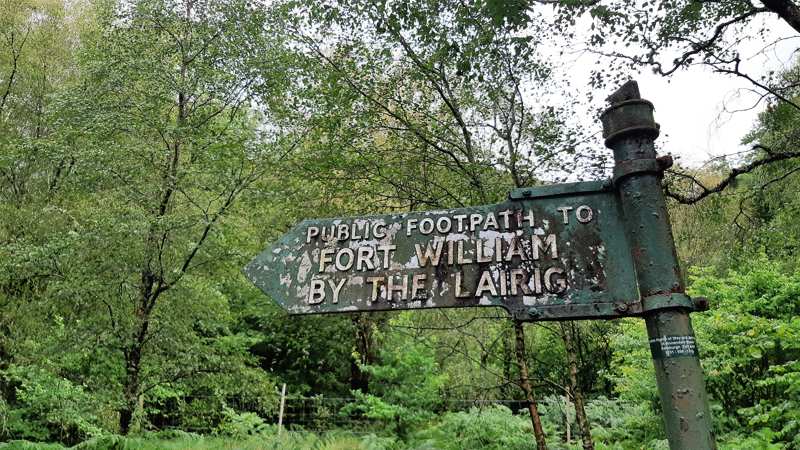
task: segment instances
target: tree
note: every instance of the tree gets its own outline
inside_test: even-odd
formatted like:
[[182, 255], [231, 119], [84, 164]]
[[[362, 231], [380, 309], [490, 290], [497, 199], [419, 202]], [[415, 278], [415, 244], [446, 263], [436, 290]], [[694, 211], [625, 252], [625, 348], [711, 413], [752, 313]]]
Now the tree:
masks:
[[255, 124], [266, 116], [255, 111], [253, 97], [279, 85], [277, 77], [265, 77], [279, 44], [270, 37], [266, 12], [244, 1], [206, 2], [187, 0], [183, 2], [145, 1], [129, 4], [108, 4], [102, 14], [102, 28], [86, 46], [83, 83], [64, 98], [61, 114], [73, 120], [62, 124], [61, 135], [84, 140], [76, 161], [83, 185], [92, 191], [87, 207], [74, 212], [82, 245], [67, 278], [84, 285], [73, 293], [107, 315], [92, 319], [88, 325], [102, 332], [107, 348], [121, 358], [119, 428], [123, 435], [129, 431], [144, 393], [164, 383], [226, 370], [226, 357], [241, 351], [213, 339], [222, 330], [206, 327], [214, 322], [214, 314], [224, 314], [218, 287], [198, 277], [208, 267], [224, 268], [226, 255], [224, 219], [242, 195], [263, 175], [282, 144], [257, 130]]
[[[403, 333], [393, 333], [385, 339], [392, 341], [381, 349], [380, 362], [375, 364], [362, 366], [362, 370], [370, 374], [376, 382], [372, 393], [353, 391], [357, 401], [348, 409], [363, 413], [366, 417], [382, 420], [402, 437], [406, 438], [411, 427], [431, 419], [436, 410], [440, 409], [443, 400], [441, 392], [447, 380], [447, 375], [441, 374], [432, 348], [423, 344], [420, 340]], [[397, 323], [408, 322], [408, 314], [400, 314], [391, 321]]]
[[[551, 45], [561, 48], [562, 56], [565, 48], [596, 55], [598, 59], [588, 81], [591, 88], [602, 89], [617, 85], [629, 78], [629, 71], [648, 68], [665, 77], [700, 66], [722, 76], [734, 77], [742, 81], [742, 90], [752, 94], [755, 99], [751, 109], [765, 102], [772, 104], [783, 103], [794, 109], [799, 109], [791, 94], [797, 85], [797, 78], [786, 72], [772, 71], [762, 75], [763, 66], [745, 54], [745, 45], [755, 43], [760, 47], [758, 54], [765, 56], [776, 46], [797, 38], [800, 27], [800, 8], [792, 0], [767, 0], [759, 5], [748, 0], [712, 1], [682, 0], [667, 2], [628, 0], [622, 2], [535, 0], [528, 2], [488, 2], [479, 8], [488, 17], [492, 17], [494, 26], [521, 34], [538, 27], [543, 15], [554, 16], [549, 31], [555, 38]], [[735, 163], [716, 185], [706, 186], [694, 179], [693, 193], [668, 192], [676, 201], [691, 204], [724, 189], [736, 178], [761, 166], [800, 157], [796, 148], [766, 154], [756, 143], [747, 155], [736, 155]], [[690, 173], [671, 170], [673, 178], [691, 180]], [[456, 15], [454, 21], [467, 20]]]
[[[793, 97], [798, 82], [796, 71], [771, 71], [761, 76], [762, 66], [744, 54], [743, 45], [756, 42], [760, 47], [759, 54], [765, 55], [778, 44], [797, 38], [800, 28], [800, 9], [792, 0], [768, 0], [759, 5], [747, 0], [712, 2], [688, 0], [664, 3], [629, 1], [605, 4], [600, 2], [562, 2], [558, 7], [562, 23], [575, 23], [575, 16], [589, 14], [592, 25], [586, 44], [588, 50], [607, 57], [629, 69], [649, 67], [656, 73], [667, 77], [677, 72], [699, 66], [721, 75], [742, 80], [743, 89], [755, 97], [753, 108], [764, 102], [771, 106], [780, 105], [799, 111], [800, 107]], [[792, 145], [769, 148], [758, 142], [752, 142], [751, 152], [734, 158], [734, 165], [713, 185], [707, 186], [684, 171], [672, 170], [667, 178], [667, 195], [680, 203], [693, 204], [728, 187], [736, 178], [764, 166], [800, 157], [800, 151]], [[618, 71], [596, 70], [592, 78], [600, 85], [612, 80], [618, 81], [621, 75]], [[691, 190], [681, 192], [669, 188], [675, 179], [689, 182]]]
[[[75, 82], [74, 58], [76, 49], [73, 42], [84, 26], [79, 20], [70, 20], [69, 16], [82, 14], [81, 5], [66, 6], [56, 2], [5, 2], [0, 3], [0, 94], [0, 146], [3, 150], [0, 160], [0, 209], [5, 219], [0, 226], [0, 243], [4, 260], [15, 259], [24, 265], [16, 256], [35, 252], [48, 253], [62, 244], [46, 237], [47, 227], [58, 226], [59, 220], [51, 215], [32, 221], [34, 213], [40, 212], [58, 189], [72, 165], [70, 158], [54, 145], [54, 96], [69, 87]], [[0, 288], [1, 305], [5, 312], [0, 320], [0, 369], [9, 362], [13, 340], [5, 340], [25, 320], [24, 303], [18, 300], [35, 297], [47, 276], [46, 271], [32, 265], [23, 270], [7, 270]]]
[[[519, 34], [515, 24], [507, 24], [481, 6], [448, 1], [392, 2], [324, 2], [309, 6], [290, 4], [301, 23], [295, 32], [310, 64], [311, 79], [318, 80], [321, 98], [343, 98], [360, 113], [346, 122], [348, 131], [324, 129], [324, 148], [335, 143], [354, 159], [342, 158], [346, 164], [336, 166], [344, 177], [362, 180], [368, 191], [386, 196], [388, 208], [442, 207], [489, 202], [505, 195], [509, 187], [536, 184], [549, 170], [560, 175], [603, 168], [603, 159], [582, 145], [589, 137], [585, 131], [572, 127], [566, 118], [572, 105], [535, 104], [529, 96], [568, 95], [551, 76], [551, 64], [538, 50], [540, 30], [536, 27]], [[527, 377], [526, 361], [518, 359], [523, 376], [520, 384], [530, 399], [534, 398]], [[351, 113], [337, 104], [332, 114], [338, 118]], [[316, 100], [323, 108], [308, 107], [302, 111], [330, 111], [324, 101]], [[545, 441], [540, 426], [534, 426], [540, 442]], [[319, 123], [312, 115], [303, 115], [304, 120]], [[536, 421], [535, 403], [532, 403], [532, 420]], [[513, 353], [524, 359], [524, 348]], [[324, 124], [330, 124], [330, 114], [324, 114]]]
[[[796, 252], [799, 231], [787, 215], [796, 209], [797, 174], [800, 170], [795, 159], [775, 159], [768, 163], [762, 161], [791, 153], [794, 146], [800, 112], [787, 103], [774, 103], [759, 115], [759, 120], [746, 138], [747, 143], [759, 148], [756, 154], [749, 157], [748, 172], [733, 168], [738, 176], [731, 178], [732, 163], [722, 160], [708, 167], [692, 170], [682, 169], [679, 176], [672, 178], [665, 187], [675, 195], [690, 198], [705, 198], [702, 202], [681, 206], [684, 202], [679, 201], [671, 208], [676, 218], [675, 228], [683, 257], [695, 265], [714, 265], [723, 273], [729, 268], [736, 268], [764, 252], [771, 259], [794, 267], [795, 259], [791, 256]], [[787, 69], [787, 78], [796, 77], [797, 67]], [[724, 188], [725, 195], [709, 195]], [[791, 99], [797, 98], [796, 91], [791, 93]], [[708, 229], [713, 235], [698, 231]]]
[[[348, 123], [358, 140], [338, 140], [340, 132], [326, 132], [326, 138], [366, 158], [389, 157], [432, 168], [422, 179], [418, 171], [404, 172], [406, 166], [380, 166], [380, 170], [343, 170], [347, 173], [391, 186], [401, 178], [404, 184], [395, 188], [406, 192], [403, 203], [435, 207], [483, 203], [505, 195], [508, 186], [537, 184], [546, 171], [573, 171], [582, 164], [598, 164], [595, 151], [577, 151], [585, 135], [578, 129], [570, 128], [565, 117], [570, 112], [567, 106], [531, 102], [530, 95], [547, 96], [560, 87], [550, 77], [549, 61], [537, 52], [536, 29], [523, 36], [515, 36], [511, 27], [498, 26], [478, 7], [449, 1], [392, 2], [351, 2], [322, 2], [309, 6], [289, 4], [297, 19], [295, 35], [307, 62], [308, 75], [302, 86], [315, 79], [318, 95], [343, 99], [360, 114]], [[303, 106], [305, 123], [329, 117], [330, 111], [337, 116], [353, 113], [337, 104], [333, 111], [323, 99], [304, 95], [313, 102]], [[498, 186], [498, 173], [509, 179]], [[383, 148], [371, 150], [367, 146]]]

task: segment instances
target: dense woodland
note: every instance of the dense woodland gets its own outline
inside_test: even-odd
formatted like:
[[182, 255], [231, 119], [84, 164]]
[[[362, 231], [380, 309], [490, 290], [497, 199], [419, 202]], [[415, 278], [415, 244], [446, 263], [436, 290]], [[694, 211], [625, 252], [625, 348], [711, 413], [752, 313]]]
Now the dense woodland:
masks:
[[[747, 150], [697, 166], [677, 164], [663, 177], [675, 239], [690, 294], [709, 298], [710, 310], [693, 314], [718, 442], [725, 449], [800, 449], [800, 163], [800, 66], [765, 72], [740, 50], [754, 43], [765, 54], [800, 37], [800, 10], [791, 0], [645, 1], [331, 0], [322, 2], [229, 0], [0, 0], [0, 441], [28, 449], [20, 440], [89, 448], [221, 448], [349, 448], [396, 449], [667, 448], [644, 323], [638, 319], [517, 324], [499, 309], [475, 309], [290, 317], [244, 277], [240, 270], [251, 258], [302, 219], [468, 206], [502, 201], [513, 187], [609, 177], [610, 153], [602, 144], [598, 115], [609, 92], [641, 69], [667, 76], [686, 71], [737, 79], [762, 111], [745, 140]], [[317, 399], [313, 423], [288, 423], [281, 434], [276, 425], [282, 384], [292, 396]], [[569, 63], [579, 51], [589, 61], [585, 75], [571, 75]], [[542, 429], [535, 437], [528, 398], [535, 400]], [[341, 420], [358, 417], [358, 431]], [[347, 399], [333, 408], [326, 398]]]

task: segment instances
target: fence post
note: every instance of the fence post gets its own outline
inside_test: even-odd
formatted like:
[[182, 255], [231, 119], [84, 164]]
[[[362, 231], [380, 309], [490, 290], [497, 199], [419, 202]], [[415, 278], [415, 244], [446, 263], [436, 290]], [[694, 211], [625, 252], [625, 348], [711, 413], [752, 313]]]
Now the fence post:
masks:
[[641, 98], [636, 81], [630, 81], [609, 97], [610, 106], [601, 116], [606, 146], [613, 150], [615, 163], [613, 181], [621, 202], [627, 236], [631, 246], [642, 305], [642, 315], [645, 319], [661, 402], [666, 433], [671, 450], [705, 450], [717, 448], [711, 430], [711, 421], [702, 370], [689, 312], [708, 308], [698, 299], [697, 305], [686, 295], [679, 267], [661, 182], [663, 171], [671, 165], [671, 158], [657, 158], [654, 143], [660, 129], [653, 119], [653, 104]]
[[571, 444], [571, 433], [570, 414], [569, 410], [570, 402], [568, 393], [565, 393], [564, 400], [564, 413], [566, 433], [566, 440], [567, 444]]
[[283, 419], [285, 403], [286, 393], [286, 383], [283, 383], [282, 386], [280, 402], [279, 416], [278, 425], [278, 435], [280, 436], [282, 431], [283, 425]]

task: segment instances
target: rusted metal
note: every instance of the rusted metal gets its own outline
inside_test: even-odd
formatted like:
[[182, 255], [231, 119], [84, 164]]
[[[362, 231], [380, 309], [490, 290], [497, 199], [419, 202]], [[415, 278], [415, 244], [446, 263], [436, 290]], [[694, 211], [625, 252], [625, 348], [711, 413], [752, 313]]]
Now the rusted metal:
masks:
[[689, 296], [684, 293], [678, 292], [669, 292], [671, 293], [657, 294], [650, 295], [642, 298], [642, 305], [641, 312], [646, 313], [661, 309], [674, 308], [695, 309], [695, 304]]
[[[653, 105], [649, 101], [638, 98], [632, 98], [613, 103], [601, 116], [601, 120], [604, 130], [605, 145], [610, 147], [613, 146], [616, 140], [634, 134], [638, 136], [651, 139], [655, 139], [659, 134], [659, 125], [653, 120]], [[631, 96], [636, 94], [630, 92]]]
[[707, 311], [709, 308], [709, 302], [707, 298], [703, 297], [696, 297], [692, 299], [695, 307], [696, 312], [697, 311]]
[[641, 313], [645, 319], [655, 368], [667, 436], [671, 449], [701, 450], [717, 448], [711, 430], [711, 419], [698, 351], [689, 315], [690, 310], [704, 308], [704, 302], [698, 299], [694, 302], [685, 295], [661, 184], [661, 171], [670, 165], [671, 159], [657, 159], [653, 140], [658, 136], [659, 128], [653, 119], [653, 104], [641, 99], [636, 82], [629, 82], [608, 99], [612, 104], [601, 116], [607, 145], [613, 150], [616, 164], [614, 184], [619, 194], [628, 241], [631, 248], [641, 297]]
[[634, 160], [621, 161], [614, 166], [613, 184], [618, 184], [621, 179], [628, 176], [640, 173], [659, 173], [663, 171], [656, 159], [632, 159]]
[[292, 314], [488, 306], [502, 307], [519, 321], [624, 317], [641, 310], [630, 249], [621, 232], [624, 228], [618, 198], [610, 183], [602, 181], [563, 184], [513, 190], [505, 203], [467, 208], [354, 218], [305, 220], [254, 259], [244, 270], [251, 280]]

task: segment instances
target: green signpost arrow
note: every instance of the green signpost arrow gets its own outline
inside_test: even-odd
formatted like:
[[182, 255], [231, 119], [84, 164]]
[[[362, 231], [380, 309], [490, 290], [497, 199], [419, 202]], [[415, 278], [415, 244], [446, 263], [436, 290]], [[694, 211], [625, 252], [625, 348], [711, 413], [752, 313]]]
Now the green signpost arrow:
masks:
[[611, 181], [562, 184], [513, 190], [505, 203], [457, 209], [350, 218], [306, 220], [292, 229], [245, 267], [246, 276], [291, 314], [307, 314], [486, 306], [503, 307], [517, 320], [608, 319], [629, 316], [643, 317], [646, 322], [670, 448], [699, 450], [715, 448], [698, 350], [688, 312], [707, 307], [701, 301], [693, 302], [684, 292], [660, 181], [670, 159], [657, 159], [653, 143], [659, 132], [650, 102], [641, 99], [635, 82], [629, 82], [608, 99], [613, 103], [601, 116], [607, 146], [613, 149], [616, 163]]
[[633, 266], [616, 195], [609, 184], [588, 182], [514, 190], [507, 202], [479, 207], [355, 218], [309, 220], [302, 222], [253, 260], [244, 270], [250, 279], [292, 314], [484, 306], [500, 306], [522, 320], [577, 318], [607, 318], [636, 313], [641, 310]]

